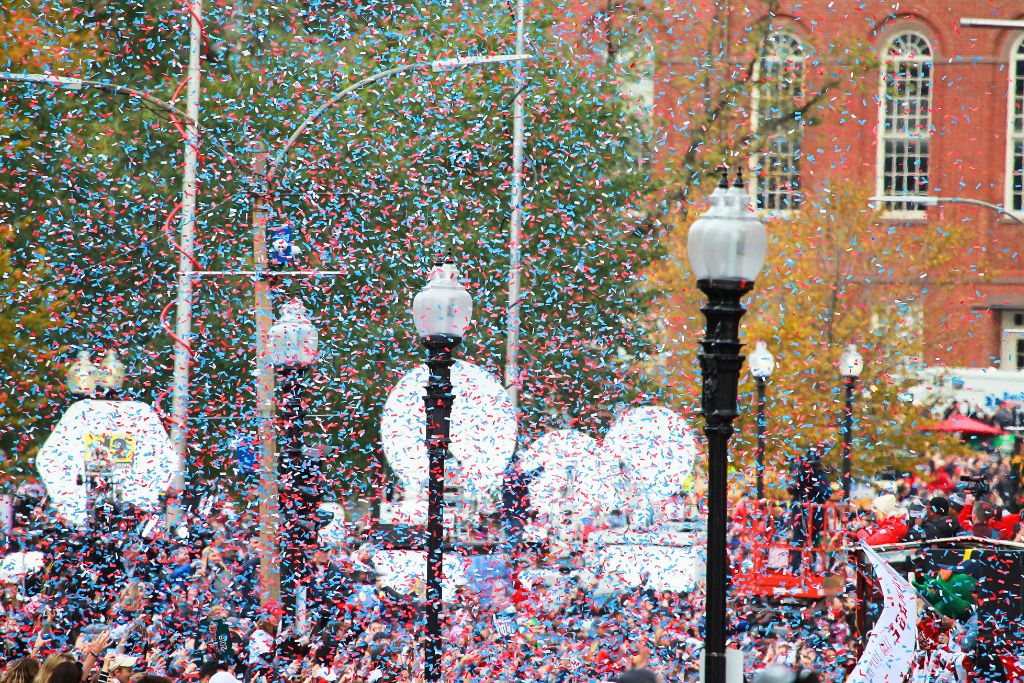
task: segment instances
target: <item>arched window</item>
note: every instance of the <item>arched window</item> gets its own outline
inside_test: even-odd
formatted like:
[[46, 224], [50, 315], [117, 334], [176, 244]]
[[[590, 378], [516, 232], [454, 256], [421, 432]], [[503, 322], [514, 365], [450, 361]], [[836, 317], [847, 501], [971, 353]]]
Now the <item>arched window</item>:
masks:
[[754, 92], [752, 124], [761, 141], [761, 151], [756, 160], [756, 196], [758, 209], [784, 211], [799, 208], [802, 199], [800, 169], [802, 133], [802, 123], [796, 112], [801, 105], [805, 94], [807, 52], [802, 42], [793, 34], [785, 31], [772, 31], [766, 38], [763, 55], [758, 64], [757, 86]]
[[1005, 205], [1015, 212], [1024, 212], [1024, 36], [1016, 42], [1015, 49], [1011, 52], [1008, 112], [1009, 112], [1008, 133], [1007, 196]]
[[[878, 194], [889, 196], [922, 196], [928, 191], [929, 149], [931, 126], [931, 103], [933, 70], [931, 45], [925, 37], [917, 33], [902, 33], [892, 38], [887, 44], [882, 56], [882, 77], [880, 98]], [[885, 206], [890, 212], [912, 216], [923, 212], [923, 205], [910, 201], [891, 201]]]

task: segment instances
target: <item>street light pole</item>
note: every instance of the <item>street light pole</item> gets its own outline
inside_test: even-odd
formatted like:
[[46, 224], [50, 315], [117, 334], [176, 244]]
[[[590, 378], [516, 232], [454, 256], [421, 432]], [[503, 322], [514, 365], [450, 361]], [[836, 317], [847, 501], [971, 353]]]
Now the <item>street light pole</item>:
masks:
[[850, 344], [846, 349], [839, 360], [840, 371], [844, 379], [845, 400], [842, 424], [843, 446], [843, 503], [849, 503], [852, 485], [851, 471], [853, 424], [854, 392], [858, 378], [863, 368], [863, 360], [855, 345]]
[[415, 297], [413, 306], [414, 322], [422, 344], [426, 347], [429, 378], [425, 397], [426, 417], [426, 442], [429, 460], [428, 468], [427, 551], [426, 582], [426, 626], [424, 642], [424, 679], [426, 683], [441, 683], [442, 635], [440, 625], [442, 602], [443, 552], [442, 546], [445, 463], [450, 443], [450, 419], [454, 398], [451, 380], [452, 351], [461, 341], [472, 319], [472, 299], [460, 282], [454, 259], [450, 255], [443, 261], [437, 261], [429, 276], [428, 283]]
[[[518, 369], [519, 337], [521, 322], [521, 233], [523, 218], [522, 196], [523, 192], [524, 135], [525, 121], [525, 82], [522, 63], [517, 63], [514, 68], [515, 95], [513, 105], [513, 150], [510, 207], [511, 211], [508, 243], [510, 260], [506, 342], [506, 364], [504, 382], [514, 414], [518, 415], [520, 386]], [[526, 33], [525, 28], [525, 0], [517, 0], [516, 43], [516, 55], [525, 58]]]
[[756, 479], [756, 500], [764, 500], [764, 467], [765, 445], [765, 395], [766, 381], [774, 369], [774, 358], [763, 341], [758, 341], [748, 360], [750, 372], [754, 376], [757, 390], [757, 424]]
[[180, 223], [179, 265], [177, 293], [172, 396], [171, 442], [180, 464], [172, 485], [177, 496], [181, 499], [184, 489], [184, 473], [187, 468], [188, 436], [188, 403], [190, 378], [192, 302], [194, 284], [193, 279], [195, 229], [196, 225], [198, 155], [200, 142], [200, 132], [198, 126], [203, 31], [201, 23], [202, 0], [191, 0], [186, 3], [190, 20], [190, 49], [187, 76], [186, 124], [183, 177], [183, 192]]
[[424, 338], [423, 343], [427, 350], [427, 363], [429, 378], [425, 399], [427, 415], [426, 436], [429, 461], [427, 530], [426, 613], [425, 680], [429, 683], [440, 682], [441, 650], [440, 613], [442, 602], [443, 554], [443, 501], [445, 477], [445, 464], [450, 443], [450, 417], [454, 396], [451, 382], [452, 350], [459, 343], [458, 339], [441, 335]]
[[724, 171], [722, 181], [711, 196], [712, 207], [689, 228], [688, 255], [699, 287], [709, 299], [701, 309], [706, 319], [706, 329], [699, 358], [702, 374], [702, 411], [705, 417], [705, 432], [708, 442], [708, 513], [705, 630], [705, 682], [726, 683], [726, 606], [729, 570], [727, 551], [728, 442], [733, 432], [733, 421], [738, 416], [737, 403], [738, 379], [744, 358], [740, 353], [739, 324], [745, 310], [739, 301], [752, 288], [754, 279], [761, 269], [767, 249], [766, 230], [750, 209], [750, 200], [739, 175], [731, 189]]

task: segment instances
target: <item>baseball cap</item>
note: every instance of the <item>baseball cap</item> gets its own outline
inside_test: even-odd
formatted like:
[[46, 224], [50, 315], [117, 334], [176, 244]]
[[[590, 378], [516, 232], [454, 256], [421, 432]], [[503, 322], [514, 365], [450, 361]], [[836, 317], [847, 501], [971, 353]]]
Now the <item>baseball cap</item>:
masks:
[[631, 669], [618, 676], [615, 683], [657, 683], [658, 679], [657, 675], [648, 669]]
[[112, 659], [109, 665], [109, 671], [113, 671], [120, 668], [134, 668], [139, 658], [125, 655], [123, 654], [115, 654]]
[[226, 671], [219, 671], [210, 678], [209, 683], [242, 683], [230, 673]]

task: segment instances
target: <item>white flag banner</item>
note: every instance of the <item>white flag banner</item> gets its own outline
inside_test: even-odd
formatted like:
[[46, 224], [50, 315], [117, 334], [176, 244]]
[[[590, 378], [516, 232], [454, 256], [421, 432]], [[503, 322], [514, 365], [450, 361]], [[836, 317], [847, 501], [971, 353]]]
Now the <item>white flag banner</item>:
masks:
[[917, 634], [917, 593], [911, 584], [867, 545], [861, 544], [862, 548], [880, 585], [884, 603], [883, 609], [874, 627], [869, 634], [866, 648], [846, 683], [903, 683], [910, 676], [913, 665]]

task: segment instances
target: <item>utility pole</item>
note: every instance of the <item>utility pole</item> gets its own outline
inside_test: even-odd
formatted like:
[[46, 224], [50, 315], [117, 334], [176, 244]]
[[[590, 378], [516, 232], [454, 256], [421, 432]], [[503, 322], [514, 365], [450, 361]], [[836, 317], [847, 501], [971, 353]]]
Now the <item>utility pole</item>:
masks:
[[251, 221], [252, 226], [255, 318], [257, 437], [260, 473], [259, 496], [260, 577], [264, 600], [280, 598], [280, 577], [276, 560], [279, 518], [278, 483], [276, 444], [273, 420], [274, 414], [275, 377], [273, 364], [269, 354], [269, 334], [273, 321], [266, 232], [269, 212], [266, 176], [268, 153], [262, 142], [258, 141], [252, 147], [254, 155], [252, 170], [254, 182]]
[[181, 499], [184, 489], [184, 474], [188, 466], [188, 406], [190, 371], [194, 256], [194, 239], [196, 223], [198, 154], [200, 142], [199, 121], [199, 106], [203, 31], [201, 23], [202, 11], [202, 0], [192, 0], [187, 4], [190, 24], [190, 46], [187, 76], [186, 127], [183, 178], [183, 193], [180, 223], [180, 261], [178, 273], [174, 351], [171, 434], [172, 444], [179, 461], [179, 468], [172, 485], [177, 496], [179, 509], [171, 513], [177, 523], [182, 522]]
[[[514, 66], [514, 78], [515, 96], [513, 106], [513, 163], [511, 185], [511, 208], [509, 242], [510, 272], [507, 318], [505, 385], [511, 402], [513, 413], [518, 416], [519, 400], [519, 376], [518, 363], [520, 320], [521, 274], [521, 234], [523, 218], [522, 206], [525, 108], [525, 80], [522, 61], [517, 61]], [[525, 53], [525, 0], [517, 0], [516, 57], [524, 58]]]

